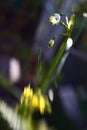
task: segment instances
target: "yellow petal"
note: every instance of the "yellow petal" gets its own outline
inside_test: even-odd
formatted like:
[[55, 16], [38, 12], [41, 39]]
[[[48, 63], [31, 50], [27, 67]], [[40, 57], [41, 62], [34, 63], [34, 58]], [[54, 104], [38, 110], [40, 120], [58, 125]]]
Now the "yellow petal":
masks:
[[38, 107], [38, 97], [34, 94], [32, 98], [32, 104], [31, 102], [32, 106], [33, 107]]
[[40, 96], [39, 103], [39, 107], [41, 114], [43, 114], [45, 110], [45, 100], [43, 96]]
[[32, 98], [33, 94], [33, 90], [29, 87], [25, 87], [24, 89], [24, 93], [23, 94], [25, 98]]

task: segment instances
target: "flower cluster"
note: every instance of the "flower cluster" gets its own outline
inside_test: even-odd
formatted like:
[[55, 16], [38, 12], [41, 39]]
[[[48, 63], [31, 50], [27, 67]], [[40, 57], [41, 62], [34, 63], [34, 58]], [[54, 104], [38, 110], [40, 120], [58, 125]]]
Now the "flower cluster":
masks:
[[27, 85], [24, 89], [24, 91], [21, 98], [21, 106], [23, 106], [24, 108], [24, 106], [28, 108], [28, 112], [31, 112], [32, 110], [32, 112], [36, 110], [39, 110], [41, 114], [45, 114], [43, 113], [47, 110], [49, 112], [51, 112], [50, 104], [48, 99], [46, 95], [44, 96], [41, 91], [41, 89], [38, 90], [34, 92], [32, 88], [30, 88], [30, 84], [28, 87]]
[[[69, 38], [71, 34], [73, 28], [74, 22], [75, 21], [75, 15], [74, 14], [71, 16], [70, 20], [68, 20], [68, 17], [65, 15], [63, 14], [56, 13], [50, 16], [49, 21], [54, 26], [54, 25], [58, 25], [60, 23], [64, 27], [66, 31], [66, 33], [62, 33], [62, 35], [66, 36], [68, 38], [72, 40], [71, 38]], [[48, 42], [48, 46], [50, 48], [54, 46], [55, 40], [57, 39], [55, 38], [56, 36], [55, 36]], [[63, 16], [65, 17], [65, 22], [61, 21], [61, 18]], [[70, 45], [69, 45], [69, 42], [68, 43], [69, 46], [71, 46], [71, 42], [70, 42]], [[69, 47], [69, 48], [71, 48]], [[69, 40], [70, 41], [70, 40]], [[73, 42], [73, 41], [72, 41]], [[67, 47], [68, 48], [68, 47]]]

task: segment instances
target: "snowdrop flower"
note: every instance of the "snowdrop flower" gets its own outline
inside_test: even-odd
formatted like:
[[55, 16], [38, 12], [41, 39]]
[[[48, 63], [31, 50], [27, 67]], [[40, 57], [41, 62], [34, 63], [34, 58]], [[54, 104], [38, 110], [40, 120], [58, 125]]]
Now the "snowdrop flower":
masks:
[[69, 50], [73, 44], [73, 40], [69, 37], [67, 40], [67, 43], [66, 50]]
[[58, 25], [59, 21], [60, 23], [61, 18], [60, 14], [57, 13], [53, 14], [51, 17], [50, 15], [49, 22], [53, 23], [51, 24], [53, 25]]

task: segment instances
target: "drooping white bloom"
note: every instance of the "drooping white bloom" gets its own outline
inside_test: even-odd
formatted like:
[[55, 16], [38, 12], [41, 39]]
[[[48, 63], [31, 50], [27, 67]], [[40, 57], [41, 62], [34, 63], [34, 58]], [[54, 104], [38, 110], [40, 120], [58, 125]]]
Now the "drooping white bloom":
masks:
[[68, 37], [67, 42], [66, 50], [69, 50], [73, 44], [73, 41], [70, 37], [69, 39]]
[[61, 18], [60, 14], [56, 13], [54, 14], [51, 16], [50, 15], [49, 22], [53, 23], [51, 24], [53, 25], [58, 25], [61, 19]]

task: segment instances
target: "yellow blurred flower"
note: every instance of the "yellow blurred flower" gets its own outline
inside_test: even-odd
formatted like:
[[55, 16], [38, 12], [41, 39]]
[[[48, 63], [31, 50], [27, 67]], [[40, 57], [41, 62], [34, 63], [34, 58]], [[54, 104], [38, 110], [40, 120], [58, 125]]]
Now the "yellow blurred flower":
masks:
[[32, 102], [31, 103], [32, 107], [36, 107], [34, 108], [38, 107], [38, 99], [37, 95], [34, 94], [32, 98]]
[[30, 84], [29, 86], [24, 88], [24, 90], [23, 94], [24, 98], [32, 98], [33, 94], [33, 90], [30, 88]]
[[41, 114], [45, 114], [44, 113], [46, 105], [44, 97], [41, 95], [39, 101], [39, 107]]
[[43, 113], [47, 110], [49, 113], [49, 109], [47, 108], [49, 108], [48, 103], [49, 102], [47, 97], [46, 99], [46, 95], [43, 95], [40, 88], [38, 91], [34, 92], [33, 93], [33, 89], [30, 88], [30, 84], [29, 86], [24, 88], [24, 91], [21, 98], [21, 107], [26, 108], [25, 110], [28, 109], [33, 111], [37, 110], [36, 109], [40, 111], [41, 114], [45, 114]]

